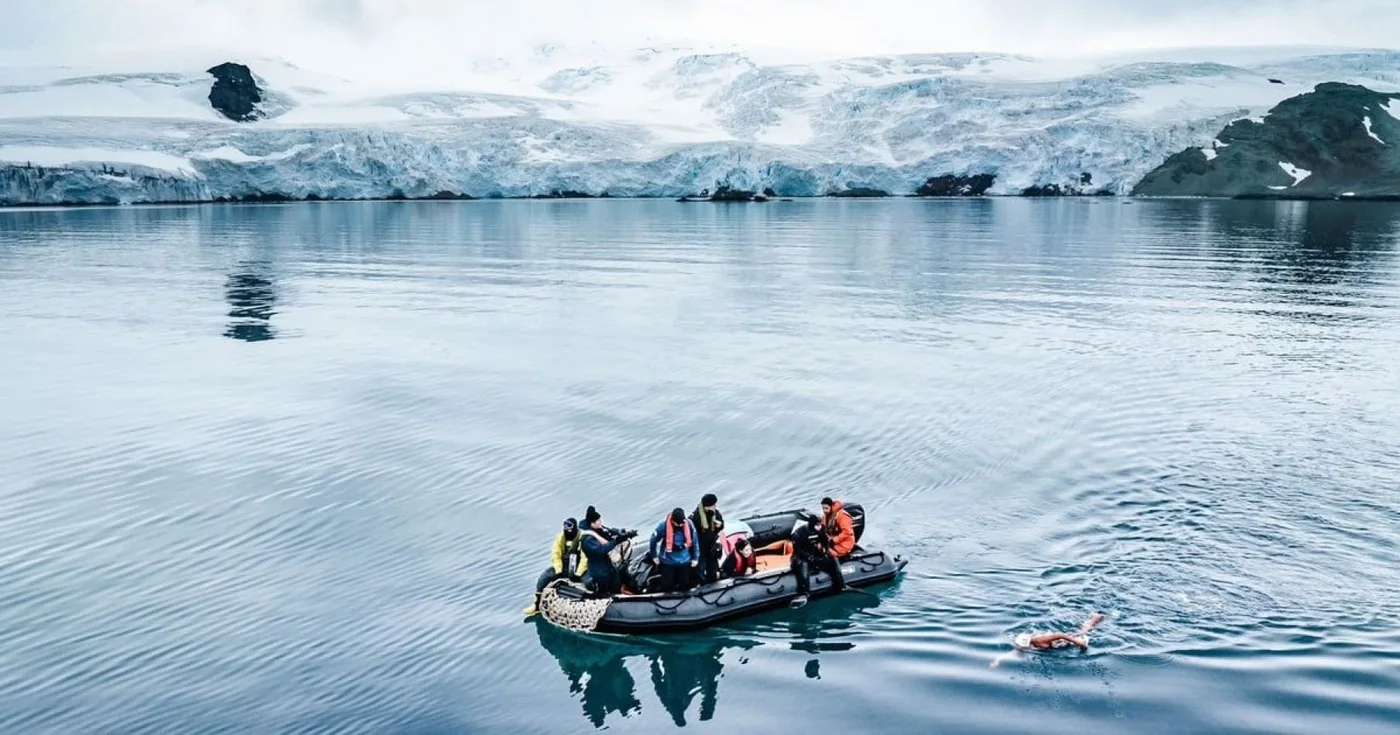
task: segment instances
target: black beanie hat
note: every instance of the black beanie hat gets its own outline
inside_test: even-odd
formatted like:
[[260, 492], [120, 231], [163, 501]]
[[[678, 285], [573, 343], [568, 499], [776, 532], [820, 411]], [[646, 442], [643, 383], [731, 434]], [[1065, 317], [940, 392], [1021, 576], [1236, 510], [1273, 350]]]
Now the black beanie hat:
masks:
[[701, 505], [705, 507], [713, 506], [717, 504], [717, 496], [712, 493], [708, 493], [702, 496]]
[[590, 527], [595, 522], [601, 518], [601, 516], [593, 505], [589, 505], [584, 516], [584, 527]]
[[670, 517], [672, 522], [677, 523], [682, 523], [685, 519], [685, 514], [683, 509], [679, 507], [675, 507], [671, 513]]
[[828, 497], [824, 497], [820, 500], [821, 505], [834, 505], [832, 498]]

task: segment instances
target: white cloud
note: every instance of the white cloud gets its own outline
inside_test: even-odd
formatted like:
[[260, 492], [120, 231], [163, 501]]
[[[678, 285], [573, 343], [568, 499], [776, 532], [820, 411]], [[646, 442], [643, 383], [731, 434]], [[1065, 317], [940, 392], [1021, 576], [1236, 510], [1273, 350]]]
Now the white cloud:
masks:
[[1382, 46], [1394, 41], [1392, 30], [1400, 26], [1400, 4], [1387, 0], [1350, 0], [1346, 3], [1297, 0], [1238, 0], [1229, 3], [1201, 0], [971, 0], [967, 2], [810, 0], [522, 0], [145, 0], [6, 0], [5, 22], [0, 25], [0, 63], [78, 63], [101, 54], [139, 52], [150, 58], [173, 57], [277, 56], [307, 67], [363, 78], [404, 73], [446, 78], [462, 73], [469, 60], [523, 52], [542, 42], [632, 48], [650, 43], [681, 42], [798, 49], [825, 56], [948, 51], [1001, 51], [1058, 56], [1165, 47], [1282, 44]]

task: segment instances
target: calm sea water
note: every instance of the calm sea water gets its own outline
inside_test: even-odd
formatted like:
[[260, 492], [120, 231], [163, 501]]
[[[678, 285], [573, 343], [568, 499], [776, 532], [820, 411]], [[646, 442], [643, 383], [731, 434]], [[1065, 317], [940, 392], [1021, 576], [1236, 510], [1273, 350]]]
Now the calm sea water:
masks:
[[[638, 732], [747, 726], [761, 732], [1396, 732], [1400, 708], [1400, 205], [1336, 203], [905, 200], [717, 205], [638, 202], [327, 204], [0, 212], [0, 732]], [[695, 634], [599, 641], [521, 620], [559, 521], [596, 504], [610, 524], [648, 529], [674, 504], [690, 508], [711, 490], [729, 515], [815, 505], [827, 493], [866, 505], [869, 543], [913, 559], [905, 575], [870, 598], [848, 594]], [[988, 668], [1018, 632], [1072, 628], [1095, 610], [1108, 616], [1087, 654], [1036, 655]]]

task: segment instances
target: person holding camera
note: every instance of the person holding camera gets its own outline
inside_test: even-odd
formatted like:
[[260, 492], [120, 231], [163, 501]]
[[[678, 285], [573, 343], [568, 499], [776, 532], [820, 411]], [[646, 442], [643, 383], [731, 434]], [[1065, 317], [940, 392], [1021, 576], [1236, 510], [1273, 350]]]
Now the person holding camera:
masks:
[[584, 515], [582, 548], [587, 565], [585, 580], [598, 595], [605, 596], [617, 595], [621, 590], [621, 581], [617, 570], [609, 555], [618, 544], [637, 535], [636, 530], [620, 531], [607, 528], [603, 523], [600, 513], [591, 504]]

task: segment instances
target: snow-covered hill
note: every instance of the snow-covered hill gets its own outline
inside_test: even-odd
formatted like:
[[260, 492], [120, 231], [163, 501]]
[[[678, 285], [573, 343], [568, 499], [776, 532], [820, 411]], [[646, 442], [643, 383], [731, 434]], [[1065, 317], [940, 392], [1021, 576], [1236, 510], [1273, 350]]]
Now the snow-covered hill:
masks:
[[1380, 90], [1400, 90], [1400, 51], [1250, 50], [1180, 52], [1148, 58], [1050, 60], [995, 54], [937, 54], [780, 63], [735, 51], [703, 52], [685, 48], [649, 48], [616, 53], [542, 46], [521, 59], [486, 59], [464, 64], [458, 89], [424, 89], [408, 80], [392, 89], [376, 88], [267, 59], [234, 59], [250, 65], [263, 90], [265, 120], [239, 124], [221, 117], [208, 103], [213, 57], [176, 69], [0, 68], [0, 203], [187, 201], [266, 195], [333, 198], [419, 197], [445, 193], [478, 196], [528, 196], [566, 190], [617, 196], [675, 196], [726, 182], [744, 189], [772, 188], [782, 195], [814, 196], [856, 187], [908, 194], [933, 175], [994, 173], [993, 194], [1014, 194], [1034, 185], [1126, 193], [1147, 173], [1183, 147], [1206, 145], [1232, 119], [1261, 115], [1277, 103], [1325, 81], [1351, 82]]

